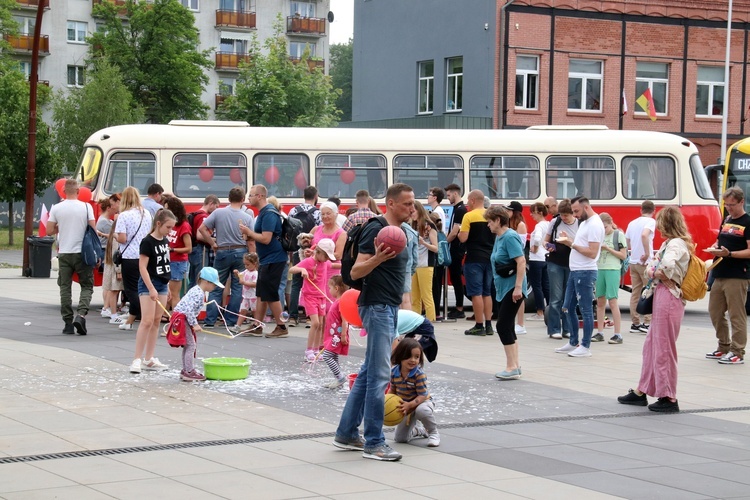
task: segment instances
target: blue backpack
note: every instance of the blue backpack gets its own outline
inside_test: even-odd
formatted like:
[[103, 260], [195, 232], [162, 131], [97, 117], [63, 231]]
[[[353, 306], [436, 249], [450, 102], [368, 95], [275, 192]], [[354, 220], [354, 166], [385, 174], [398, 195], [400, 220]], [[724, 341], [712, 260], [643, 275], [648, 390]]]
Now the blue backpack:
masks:
[[[614, 248], [619, 251], [626, 245], [619, 243], [619, 235], [622, 233], [618, 230], [614, 230], [613, 241]], [[629, 266], [630, 258], [628, 254], [626, 254], [626, 258], [621, 261], [621, 277], [625, 275], [628, 270]]]
[[437, 231], [438, 246], [437, 259], [437, 266], [447, 267], [451, 265], [452, 261], [450, 250], [450, 244], [447, 240], [446, 235], [441, 231]]
[[86, 229], [82, 243], [81, 251], [83, 263], [84, 265], [93, 267], [101, 263], [104, 257], [104, 250], [102, 249], [100, 240], [95, 229], [88, 224], [87, 223]]

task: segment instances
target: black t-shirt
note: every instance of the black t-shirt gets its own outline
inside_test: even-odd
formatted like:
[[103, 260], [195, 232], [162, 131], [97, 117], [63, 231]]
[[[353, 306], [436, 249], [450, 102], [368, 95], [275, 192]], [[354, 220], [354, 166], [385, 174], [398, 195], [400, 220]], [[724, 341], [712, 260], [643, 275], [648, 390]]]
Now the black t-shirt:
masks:
[[[452, 215], [452, 219], [449, 225], [449, 233], [455, 224], [461, 225], [464, 215], [468, 212], [462, 200], [453, 207]], [[465, 253], [466, 249], [465, 243], [460, 242], [457, 237], [450, 242], [450, 250], [452, 255], [462, 255]]]
[[[747, 240], [750, 240], [750, 216], [746, 213], [736, 219], [726, 218], [721, 227], [718, 239], [718, 245], [724, 247], [733, 252], [744, 250], [750, 247]], [[733, 257], [729, 258], [726, 257], [712, 270], [714, 278], [727, 278], [750, 279], [750, 259], [736, 258]]]
[[155, 239], [150, 233], [140, 242], [140, 255], [148, 256], [149, 260], [147, 266], [148, 274], [152, 281], [158, 280], [164, 283], [169, 282], [171, 274], [169, 255], [169, 244], [166, 237], [160, 240]]
[[[394, 306], [399, 306], [402, 300], [408, 257], [408, 249], [404, 249], [399, 255], [382, 263], [364, 278], [363, 287], [358, 300], [358, 305], [371, 305], [384, 304]], [[376, 254], [374, 241], [379, 231], [384, 227], [380, 224], [369, 224], [362, 232], [359, 245], [359, 253], [372, 255]]]

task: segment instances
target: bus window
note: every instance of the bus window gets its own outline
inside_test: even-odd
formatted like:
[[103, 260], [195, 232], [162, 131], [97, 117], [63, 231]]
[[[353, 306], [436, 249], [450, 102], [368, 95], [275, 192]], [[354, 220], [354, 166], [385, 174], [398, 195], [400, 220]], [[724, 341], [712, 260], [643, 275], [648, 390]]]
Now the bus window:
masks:
[[597, 156], [549, 156], [546, 162], [546, 183], [547, 195], [558, 199], [585, 196], [592, 200], [608, 200], [614, 198], [616, 191], [615, 163], [611, 157]]
[[268, 192], [268, 196], [274, 196], [278, 198], [297, 197], [301, 198], [310, 178], [308, 157], [303, 154], [256, 154], [253, 160], [254, 164], [253, 170], [255, 183], [266, 185]]
[[471, 158], [470, 167], [470, 190], [479, 189], [492, 199], [504, 199], [508, 200], [531, 199], [537, 198], [540, 193], [540, 184], [539, 161], [536, 157], [528, 156], [524, 157], [516, 156], [480, 156]]
[[385, 196], [387, 184], [386, 179], [386, 158], [380, 155], [320, 154], [316, 160], [316, 185], [321, 197], [336, 196], [340, 198], [354, 198], [357, 191], [364, 189], [368, 190], [370, 196], [377, 199]]
[[244, 155], [237, 153], [179, 153], [173, 157], [173, 192], [177, 197], [194, 198], [203, 198], [210, 194], [225, 196], [234, 187], [240, 186], [247, 191], [247, 178], [246, 159]]
[[[625, 157], [622, 161], [622, 182], [623, 196], [627, 199], [644, 200], [642, 199], [673, 200], [676, 195], [676, 172], [674, 159], [667, 157]], [[706, 180], [701, 167], [700, 175]]]
[[430, 188], [434, 186], [444, 187], [453, 183], [457, 184], [463, 188], [463, 159], [459, 156], [415, 155], [402, 155], [394, 157], [393, 164], [394, 183], [404, 183], [409, 185], [413, 188], [416, 199], [426, 199]]
[[155, 167], [156, 163], [154, 155], [150, 153], [141, 153], [121, 152], [112, 154], [109, 160], [109, 167], [107, 170], [107, 175], [103, 189], [106, 194], [111, 194], [120, 192], [128, 186], [132, 186], [137, 188], [141, 194], [145, 194], [149, 186], [155, 182]]
[[[713, 191], [706, 175], [706, 173], [699, 156], [696, 154], [691, 156], [690, 163], [691, 172], [698, 196], [704, 199], [717, 199], [713, 195]], [[721, 175], [721, 169], [717, 172]]]
[[100, 149], [95, 147], [87, 147], [84, 151], [81, 158], [78, 169], [75, 176], [83, 186], [87, 187], [92, 190], [94, 190], [96, 186], [100, 172], [102, 156], [102, 153]]

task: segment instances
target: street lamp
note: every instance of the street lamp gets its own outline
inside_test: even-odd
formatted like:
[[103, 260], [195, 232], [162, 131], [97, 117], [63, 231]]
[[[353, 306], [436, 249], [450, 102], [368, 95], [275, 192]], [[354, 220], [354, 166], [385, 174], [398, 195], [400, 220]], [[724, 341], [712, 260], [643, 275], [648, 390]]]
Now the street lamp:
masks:
[[729, 0], [728, 5], [727, 32], [725, 60], [724, 77], [725, 88], [724, 93], [723, 111], [722, 122], [720, 154], [720, 160], [719, 162], [722, 166], [725, 162], [725, 158], [727, 149], [728, 106], [730, 85], [729, 78], [730, 52], [732, 18], [733, 0]]

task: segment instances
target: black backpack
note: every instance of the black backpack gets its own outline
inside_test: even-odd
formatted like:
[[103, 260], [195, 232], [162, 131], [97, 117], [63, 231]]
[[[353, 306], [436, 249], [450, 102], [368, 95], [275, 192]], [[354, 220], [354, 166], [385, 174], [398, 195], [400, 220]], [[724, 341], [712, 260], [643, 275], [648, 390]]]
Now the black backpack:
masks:
[[303, 232], [303, 226], [301, 221], [295, 217], [282, 216], [280, 212], [274, 208], [270, 209], [280, 217], [282, 223], [281, 234], [278, 238], [284, 251], [289, 252], [294, 252], [299, 250], [297, 236]]
[[302, 233], [310, 233], [317, 224], [314, 216], [315, 212], [319, 210], [318, 208], [314, 206], [308, 210], [304, 210], [302, 205], [300, 205], [295, 208], [296, 212], [292, 217], [298, 220], [302, 223]]
[[104, 251], [101, 246], [101, 242], [95, 229], [87, 224], [82, 243], [81, 250], [83, 265], [92, 267], [97, 265], [103, 261], [104, 255]]
[[354, 226], [349, 229], [341, 261], [341, 273], [344, 283], [354, 289], [362, 290], [364, 282], [364, 278], [356, 279], [351, 278], [351, 270], [358, 257], [360, 240], [365, 227], [371, 224], [380, 224], [383, 228], [389, 224], [383, 216], [378, 216], [370, 219], [365, 223]]
[[194, 225], [194, 220], [195, 216], [199, 211], [188, 213], [186, 219], [190, 226], [191, 233], [191, 241], [192, 247], [195, 247], [197, 243], [197, 231]]

